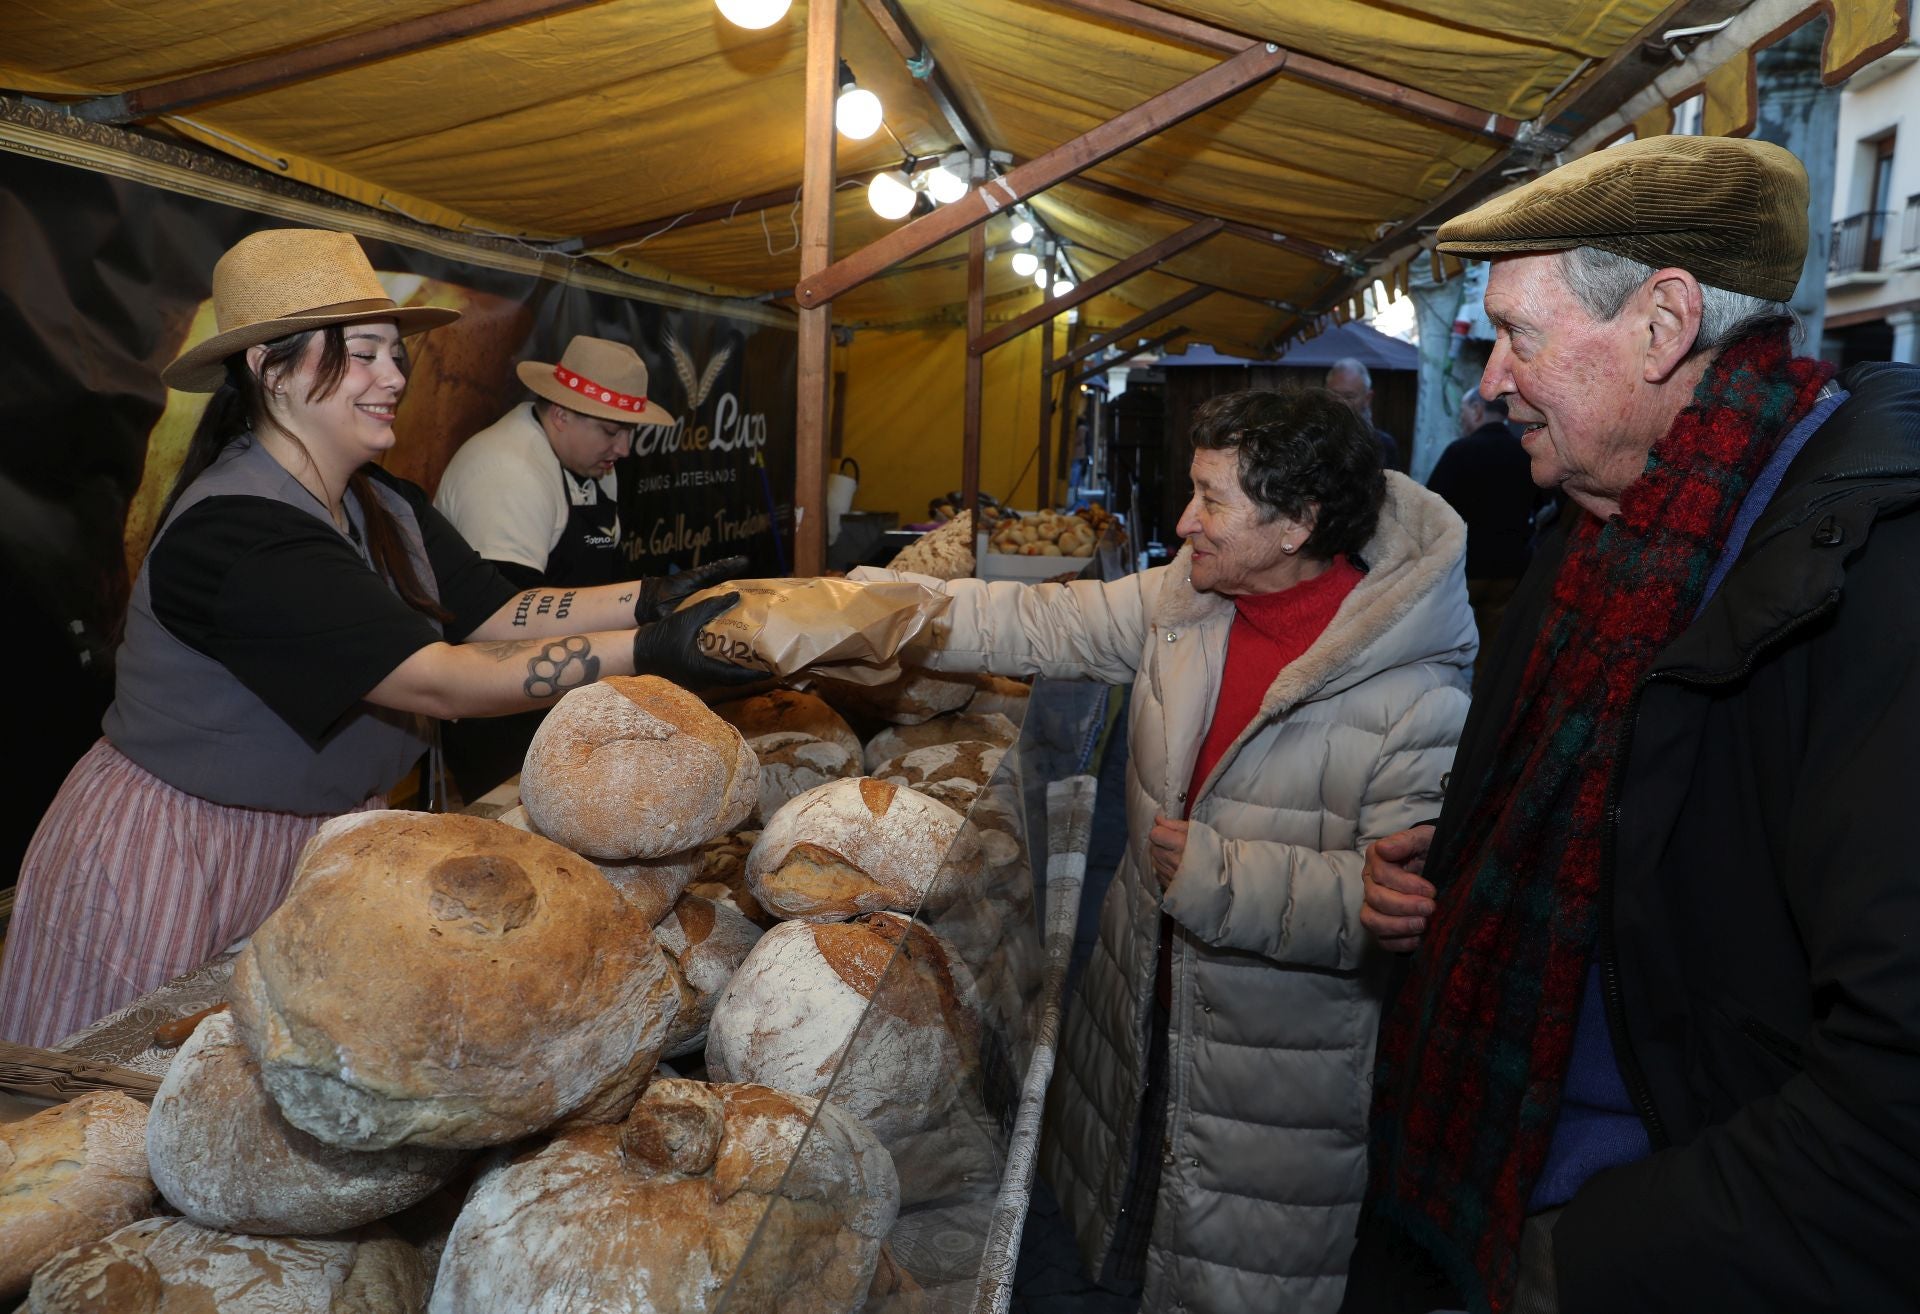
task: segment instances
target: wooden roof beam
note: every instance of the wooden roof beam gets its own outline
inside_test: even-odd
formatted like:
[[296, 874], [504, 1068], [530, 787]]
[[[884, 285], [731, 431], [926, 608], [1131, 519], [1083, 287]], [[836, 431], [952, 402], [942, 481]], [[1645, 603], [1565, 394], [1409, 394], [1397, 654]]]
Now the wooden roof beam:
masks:
[[1285, 65], [1285, 55], [1271, 44], [1257, 44], [1040, 156], [974, 188], [966, 197], [909, 223], [810, 278], [803, 278], [796, 288], [796, 300], [803, 306], [819, 305], [860, 285], [885, 270], [936, 246], [1012, 206], [1276, 74]]
[[257, 94], [293, 83], [605, 2], [601, 0], [480, 0], [441, 12], [192, 75], [74, 104], [71, 112], [83, 121], [122, 124], [195, 109], [207, 104]]
[[1177, 325], [1167, 331], [1138, 345], [1119, 356], [1099, 363], [1094, 367], [1069, 378], [1066, 386], [1070, 389], [1093, 379], [1126, 362], [1163, 346], [1190, 331], [1186, 325]]
[[1221, 221], [1214, 219], [1199, 222], [1142, 250], [1077, 285], [1065, 295], [1049, 297], [1038, 306], [994, 330], [969, 339], [969, 353], [981, 355], [1175, 255], [1219, 233], [1222, 227]]
[[1071, 350], [1047, 366], [1045, 373], [1049, 374], [1069, 369], [1084, 360], [1135, 335], [1140, 330], [1171, 315], [1212, 294], [1213, 288], [1201, 284], [1167, 300], [1135, 317], [1119, 327], [1096, 337], [1079, 347]]
[[[909, 18], [896, 0], [860, 0], [863, 8], [925, 89], [960, 144], [971, 157], [985, 158], [989, 152], [984, 138], [961, 105], [956, 94]], [[922, 61], [930, 66], [924, 75], [916, 70]]]
[[[1346, 270], [1350, 263], [1345, 255], [1326, 246], [1244, 222], [1222, 219], [1226, 232], [1266, 246], [1276, 246], [1335, 268]], [[1072, 179], [1070, 184], [1129, 204], [1193, 222], [1213, 216], [1177, 203], [1135, 192], [1128, 189], [1082, 175]]]
[[[1502, 142], [1511, 141], [1519, 131], [1521, 121], [1439, 97], [1425, 91], [1295, 51], [1285, 50], [1285, 71], [1297, 79], [1342, 91], [1360, 98], [1387, 105], [1428, 120]], [[1164, 11], [1135, 0], [1053, 0], [1059, 5], [1205, 50], [1229, 54], [1242, 50], [1258, 38]]]
[[[723, 203], [703, 207], [676, 215], [663, 215], [613, 229], [585, 235], [579, 239], [590, 253], [658, 235], [670, 229], [685, 229], [798, 202], [802, 188], [796, 186]], [[837, 179], [836, 190], [853, 182], [864, 186], [885, 169], [874, 169]]]

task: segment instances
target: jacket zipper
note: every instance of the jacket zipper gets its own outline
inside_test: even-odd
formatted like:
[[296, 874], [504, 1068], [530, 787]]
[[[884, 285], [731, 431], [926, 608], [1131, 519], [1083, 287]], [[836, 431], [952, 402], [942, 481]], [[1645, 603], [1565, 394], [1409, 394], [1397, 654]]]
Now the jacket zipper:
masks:
[[1672, 672], [1651, 672], [1635, 687], [1627, 731], [1609, 778], [1604, 813], [1605, 827], [1602, 835], [1600, 957], [1603, 1004], [1617, 1064], [1630, 1097], [1655, 1149], [1668, 1145], [1668, 1135], [1627, 1034], [1614, 931], [1614, 867], [1620, 810], [1619, 788], [1637, 728], [1644, 691], [1657, 679], [1704, 689], [1731, 685], [1746, 677], [1761, 655], [1834, 610], [1840, 597], [1835, 589], [1817, 606], [1797, 616], [1755, 644], [1736, 667], [1714, 675], [1690, 676]]

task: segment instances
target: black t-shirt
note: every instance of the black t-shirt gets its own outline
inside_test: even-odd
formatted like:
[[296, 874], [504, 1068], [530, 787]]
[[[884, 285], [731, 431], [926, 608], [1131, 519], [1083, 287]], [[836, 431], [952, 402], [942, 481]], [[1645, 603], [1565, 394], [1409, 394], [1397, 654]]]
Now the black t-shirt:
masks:
[[[239, 681], [308, 739], [317, 741], [410, 655], [443, 638], [429, 618], [407, 605], [373, 569], [362, 550], [319, 517], [296, 506], [260, 496], [209, 497], [178, 516], [153, 548], [147, 566], [154, 615], [177, 638], [226, 667]], [[473, 551], [418, 487], [376, 469], [373, 476], [405, 498], [416, 514], [442, 607], [453, 614], [443, 637], [458, 643], [520, 590]]]

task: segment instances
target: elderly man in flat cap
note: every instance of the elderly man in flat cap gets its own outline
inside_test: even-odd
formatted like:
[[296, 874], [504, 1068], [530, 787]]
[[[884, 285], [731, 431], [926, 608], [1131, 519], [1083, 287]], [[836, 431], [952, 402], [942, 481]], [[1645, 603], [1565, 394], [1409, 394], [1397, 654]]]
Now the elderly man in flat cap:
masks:
[[1507, 400], [1540, 486], [1563, 490], [1572, 504], [1519, 588], [1475, 696], [1438, 823], [1378, 840], [1366, 858], [1364, 924], [1407, 958], [1378, 1041], [1369, 1193], [1344, 1308], [1350, 1311], [1887, 1311], [1920, 1309], [1920, 868], [1911, 821], [1920, 703], [1920, 369], [1877, 363], [1846, 371], [1794, 355], [1787, 305], [1805, 260], [1807, 188], [1801, 164], [1777, 146], [1732, 139], [1656, 137], [1585, 157], [1443, 226], [1440, 249], [1492, 261], [1485, 307], [1499, 334], [1481, 391]]

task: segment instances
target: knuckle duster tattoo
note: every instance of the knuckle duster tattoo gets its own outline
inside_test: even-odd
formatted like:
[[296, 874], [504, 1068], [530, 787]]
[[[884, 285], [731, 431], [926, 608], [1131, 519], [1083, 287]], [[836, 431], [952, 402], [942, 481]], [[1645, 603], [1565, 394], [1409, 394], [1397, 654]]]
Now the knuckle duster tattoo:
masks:
[[576, 635], [544, 644], [528, 662], [528, 674], [524, 688], [529, 697], [540, 699], [549, 698], [598, 679], [600, 660], [592, 654], [590, 641], [584, 636]]

